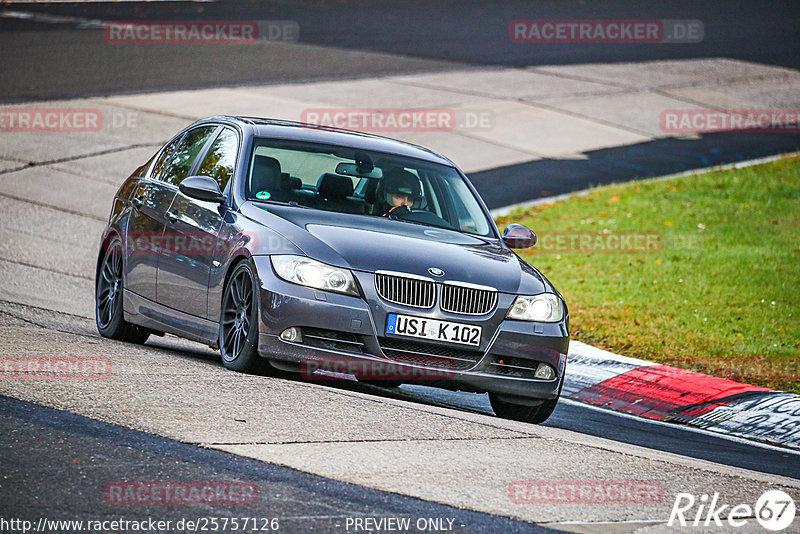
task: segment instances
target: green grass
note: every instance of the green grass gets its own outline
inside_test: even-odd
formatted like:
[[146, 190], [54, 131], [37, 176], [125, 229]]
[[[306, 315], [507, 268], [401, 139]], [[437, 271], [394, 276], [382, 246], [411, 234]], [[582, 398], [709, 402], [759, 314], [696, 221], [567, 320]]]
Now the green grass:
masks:
[[[497, 220], [500, 227], [513, 222], [525, 224], [538, 233], [540, 244], [519, 254], [545, 274], [565, 296], [570, 312], [572, 338], [628, 355], [751, 383], [800, 393], [800, 169], [800, 158], [788, 158], [756, 166], [665, 180], [642, 181], [598, 188], [583, 196], [576, 196], [556, 203], [519, 210]], [[545, 245], [549, 233], [600, 235], [611, 232], [655, 232], [660, 246], [646, 252], [569, 252]]]

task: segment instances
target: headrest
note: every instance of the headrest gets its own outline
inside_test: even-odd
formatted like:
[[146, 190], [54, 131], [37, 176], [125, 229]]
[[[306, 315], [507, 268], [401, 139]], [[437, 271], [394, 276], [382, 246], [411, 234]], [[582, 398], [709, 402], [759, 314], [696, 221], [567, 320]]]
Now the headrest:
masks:
[[324, 198], [330, 198], [341, 199], [346, 197], [352, 195], [354, 190], [351, 178], [330, 173], [326, 173], [320, 176], [317, 185], [317, 189], [320, 196]]
[[271, 191], [277, 190], [280, 184], [281, 170], [280, 164], [278, 160], [269, 156], [255, 155], [253, 163], [253, 167], [250, 182], [250, 192], [257, 192], [262, 190]]
[[377, 191], [379, 184], [378, 180], [368, 180], [364, 190], [364, 199], [366, 203], [371, 204], [375, 204], [377, 201]]
[[294, 190], [302, 188], [302, 182], [300, 178], [293, 177], [288, 173], [281, 172], [281, 190], [286, 191]]

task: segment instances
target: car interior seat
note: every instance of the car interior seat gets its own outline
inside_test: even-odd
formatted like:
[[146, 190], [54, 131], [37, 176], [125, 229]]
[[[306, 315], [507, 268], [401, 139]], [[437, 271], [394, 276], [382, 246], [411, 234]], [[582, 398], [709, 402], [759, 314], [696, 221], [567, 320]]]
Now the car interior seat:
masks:
[[318, 194], [317, 203], [317, 208], [333, 211], [349, 213], [364, 213], [364, 205], [362, 201], [352, 197], [354, 190], [352, 179], [350, 177], [329, 173], [325, 173], [320, 176], [317, 185]]
[[247, 197], [250, 198], [260, 191], [265, 191], [270, 193], [273, 197], [281, 191], [281, 167], [278, 160], [268, 156], [256, 155], [253, 161], [253, 165], [247, 186]]
[[253, 169], [248, 186], [248, 199], [260, 191], [266, 191], [270, 193], [270, 199], [283, 202], [297, 201], [302, 187], [302, 182], [299, 178], [293, 177], [281, 170], [280, 162], [276, 159], [268, 156], [256, 155], [253, 164]]

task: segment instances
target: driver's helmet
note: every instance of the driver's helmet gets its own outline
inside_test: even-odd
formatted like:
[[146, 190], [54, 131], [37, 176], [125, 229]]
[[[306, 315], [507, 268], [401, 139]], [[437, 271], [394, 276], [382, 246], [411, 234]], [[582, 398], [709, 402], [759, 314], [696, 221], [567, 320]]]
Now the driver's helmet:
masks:
[[414, 174], [401, 168], [392, 168], [384, 173], [381, 183], [382, 187], [382, 199], [389, 206], [393, 205], [392, 194], [398, 194], [405, 195], [413, 199], [415, 206], [422, 197], [422, 192], [419, 180]]

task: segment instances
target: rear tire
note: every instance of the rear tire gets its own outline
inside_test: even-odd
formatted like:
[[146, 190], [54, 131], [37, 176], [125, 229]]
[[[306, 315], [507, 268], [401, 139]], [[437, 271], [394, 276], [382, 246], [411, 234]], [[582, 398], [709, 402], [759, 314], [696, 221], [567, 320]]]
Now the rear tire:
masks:
[[496, 415], [501, 418], [525, 422], [535, 424], [540, 424], [547, 420], [556, 408], [559, 398], [549, 399], [536, 406], [530, 406], [512, 403], [501, 400], [495, 393], [489, 393], [489, 397], [491, 405]]
[[219, 332], [220, 350], [224, 367], [229, 369], [250, 374], [262, 374], [272, 368], [269, 362], [258, 354], [258, 322], [259, 294], [254, 271], [249, 260], [243, 260], [235, 267], [225, 287], [222, 302]]
[[98, 332], [104, 337], [143, 345], [151, 333], [148, 329], [135, 325], [124, 320], [123, 305], [123, 251], [122, 242], [118, 237], [114, 237], [105, 248], [102, 262], [96, 276], [95, 313]]

